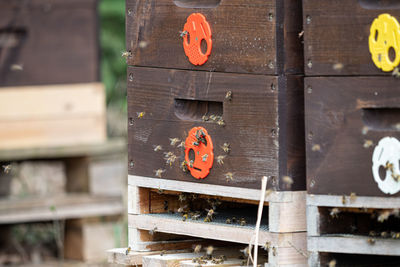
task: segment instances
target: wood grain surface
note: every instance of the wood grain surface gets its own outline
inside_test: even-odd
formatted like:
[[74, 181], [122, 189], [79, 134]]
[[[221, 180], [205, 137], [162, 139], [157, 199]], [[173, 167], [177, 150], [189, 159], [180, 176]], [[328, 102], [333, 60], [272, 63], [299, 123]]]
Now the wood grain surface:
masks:
[[[299, 37], [302, 27], [301, 1], [293, 0], [276, 1], [272, 0], [221, 0], [218, 6], [211, 8], [195, 8], [205, 4], [200, 1], [189, 1], [188, 9], [174, 3], [188, 1], [158, 0], [128, 0], [126, 9], [127, 15], [126, 35], [127, 39], [127, 50], [132, 51], [132, 57], [128, 58], [128, 65], [185, 69], [207, 70], [223, 72], [270, 74], [289, 73], [295, 74], [303, 73], [303, 52], [302, 41]], [[203, 13], [210, 25], [212, 33], [212, 50], [207, 62], [201, 66], [195, 66], [190, 63], [184, 52], [182, 39], [180, 35], [188, 16], [193, 13]]]
[[318, 76], [323, 75], [330, 76], [337, 75], [341, 76], [346, 75], [390, 75], [377, 68], [373, 62], [369, 50], [368, 40], [370, 33], [370, 28], [373, 21], [381, 14], [388, 13], [400, 20], [400, 6], [398, 1], [346, 0], [303, 0], [304, 45], [304, 68], [307, 76]]
[[[324, 77], [319, 78], [305, 78], [306, 137], [307, 159], [307, 185], [309, 194], [316, 194], [349, 195], [354, 192], [359, 196], [387, 196], [379, 188], [373, 177], [372, 170], [372, 156], [374, 149], [380, 140], [387, 136], [400, 138], [399, 130], [395, 127], [400, 121], [400, 96], [398, 92], [398, 79], [386, 77]], [[392, 196], [400, 196], [399, 192]]]
[[[129, 169], [129, 174], [150, 177], [155, 177], [155, 169], [166, 169], [162, 178], [250, 188], [259, 188], [262, 176], [266, 175], [276, 177], [270, 181], [277, 190], [304, 190], [304, 160], [303, 99], [302, 78], [295, 76], [284, 77], [219, 73], [134, 67], [128, 67], [128, 75], [132, 81], [128, 82], [128, 112], [130, 119], [128, 143], [129, 159], [135, 165]], [[215, 156], [226, 156], [222, 165], [218, 164], [216, 159], [208, 177], [200, 181], [180, 170], [179, 165], [184, 159], [184, 149], [170, 145], [170, 138], [178, 138], [184, 142], [190, 129], [196, 126], [204, 126], [212, 138]], [[202, 121], [202, 115], [214, 115], [203, 106], [189, 100], [200, 100], [204, 103], [219, 103], [222, 107], [222, 117], [226, 125], [222, 126], [210, 121]], [[166, 165], [163, 153], [172, 151], [178, 157], [172, 166]], [[291, 176], [295, 183], [290, 187], [283, 183], [281, 178], [286, 175]], [[176, 103], [176, 99], [187, 100], [189, 104], [184, 108]], [[225, 143], [229, 143], [231, 150], [228, 155], [220, 147]], [[227, 181], [224, 175], [229, 172], [233, 172], [233, 180]], [[232, 100], [225, 99], [227, 91], [232, 91]], [[161, 145], [164, 150], [155, 152], [154, 146]], [[144, 111], [144, 116], [139, 119], [137, 114]]]

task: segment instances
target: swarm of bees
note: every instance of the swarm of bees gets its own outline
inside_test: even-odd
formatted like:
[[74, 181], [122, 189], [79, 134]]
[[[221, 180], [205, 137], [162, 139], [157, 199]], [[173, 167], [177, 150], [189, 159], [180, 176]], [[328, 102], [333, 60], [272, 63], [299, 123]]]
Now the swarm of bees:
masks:
[[209, 115], [203, 115], [202, 117], [202, 121], [207, 122], [205, 121], [209, 121], [217, 124], [221, 126], [225, 126], [226, 125], [224, 120], [223, 120], [222, 116], [216, 115], [212, 114], [214, 115], [207, 116]]

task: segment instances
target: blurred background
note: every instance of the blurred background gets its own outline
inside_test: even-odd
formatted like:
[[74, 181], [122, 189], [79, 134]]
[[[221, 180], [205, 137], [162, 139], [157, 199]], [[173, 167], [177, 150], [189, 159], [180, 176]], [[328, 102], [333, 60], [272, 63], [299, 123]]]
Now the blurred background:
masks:
[[127, 241], [126, 205], [127, 163], [126, 145], [127, 141], [126, 60], [123, 56], [125, 48], [125, 0], [0, 0], [0, 266], [107, 266], [106, 250], [117, 247], [126, 247]]

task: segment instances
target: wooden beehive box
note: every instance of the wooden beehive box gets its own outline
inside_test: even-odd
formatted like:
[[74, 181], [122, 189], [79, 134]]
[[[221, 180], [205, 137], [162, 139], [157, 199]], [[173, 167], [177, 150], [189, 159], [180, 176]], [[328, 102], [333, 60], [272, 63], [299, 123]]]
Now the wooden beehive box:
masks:
[[[207, 70], [221, 72], [252, 73], [274, 75], [282, 73], [303, 73], [303, 67], [302, 44], [299, 35], [301, 31], [301, 1], [293, 0], [267, 0], [255, 0], [251, 1], [241, 0], [206, 0], [202, 1], [172, 0], [151, 1], [141, 0], [128, 0], [127, 5], [127, 50], [133, 54], [128, 60], [128, 65], [185, 69]], [[183, 30], [187, 19], [191, 13], [202, 13], [210, 25], [212, 36], [212, 50], [208, 61], [202, 66], [195, 66], [190, 63], [184, 53], [180, 34]]]
[[14, 1], [0, 0], [0, 86], [11, 86], [94, 82], [99, 80], [99, 53], [97, 7], [97, 0], [72, 0], [68, 1], [56, 0], [18, 0]]
[[[400, 31], [393, 19], [400, 20], [400, 5], [399, 1], [393, 0], [382, 1], [368, 0], [352, 0], [342, 1], [320, 0], [303, 0], [304, 47], [304, 54], [305, 72], [307, 76], [358, 75], [384, 75], [384, 72], [373, 63], [369, 45], [370, 33], [377, 50], [374, 52], [377, 62], [381, 56], [381, 64], [388, 59], [392, 68], [398, 65], [400, 58], [400, 36], [393, 36], [393, 30]], [[383, 14], [389, 14], [392, 18], [380, 22], [380, 27], [371, 29], [373, 21]], [[384, 23], [391, 26], [388, 28], [384, 28]]]

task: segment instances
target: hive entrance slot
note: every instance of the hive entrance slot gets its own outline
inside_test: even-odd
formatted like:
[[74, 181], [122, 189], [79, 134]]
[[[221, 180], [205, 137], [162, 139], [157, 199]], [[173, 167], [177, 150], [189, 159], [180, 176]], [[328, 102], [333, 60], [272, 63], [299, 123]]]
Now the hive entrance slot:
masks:
[[393, 130], [400, 131], [400, 108], [363, 108], [362, 113], [362, 119], [364, 124], [369, 128], [375, 130]]
[[214, 8], [220, 5], [221, 0], [175, 0], [173, 1], [176, 6], [183, 8]]
[[182, 99], [175, 99], [175, 114], [179, 119], [187, 121], [202, 121], [202, 117], [206, 115], [207, 116], [214, 115], [219, 116], [223, 116], [223, 102], [209, 101], [192, 100]]
[[375, 10], [388, 9], [400, 9], [400, 2], [397, 0], [358, 0], [358, 1], [362, 8], [367, 9]]

